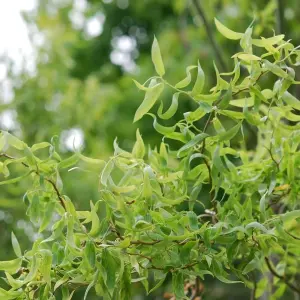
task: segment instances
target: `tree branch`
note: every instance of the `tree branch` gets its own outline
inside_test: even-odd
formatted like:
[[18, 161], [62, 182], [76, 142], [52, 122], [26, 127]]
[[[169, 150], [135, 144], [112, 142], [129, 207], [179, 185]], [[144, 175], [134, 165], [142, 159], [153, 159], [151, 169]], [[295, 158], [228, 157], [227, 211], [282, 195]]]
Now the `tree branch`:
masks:
[[226, 71], [226, 64], [223, 58], [216, 41], [214, 37], [214, 34], [210, 24], [207, 19], [205, 14], [200, 3], [200, 1], [196, 0], [192, 0], [193, 3], [197, 12], [201, 18], [203, 22], [206, 32], [211, 44], [214, 51], [216, 55], [218, 62], [220, 66], [223, 71]]
[[[45, 178], [46, 181], [51, 184], [60, 202], [60, 203], [66, 212], [66, 207], [62, 196], [59, 191], [56, 185], [51, 179], [47, 178]], [[1, 153], [0, 156], [1, 157], [3, 157], [14, 160], [16, 158], [9, 155], [5, 153]], [[23, 162], [22, 161], [22, 165], [26, 167], [27, 168], [29, 168], [29, 165]], [[37, 175], [40, 176], [39, 172], [36, 170], [31, 171], [33, 172]]]
[[282, 280], [290, 289], [299, 294], [300, 294], [300, 289], [295, 286], [289, 282], [285, 276], [283, 275], [278, 274], [271, 264], [269, 259], [266, 257], [265, 256], [265, 261], [268, 268], [272, 275]]
[[276, 28], [277, 26], [277, 33], [280, 34], [284, 33], [284, 7], [283, 0], [277, 0], [277, 7], [276, 11], [277, 21]]

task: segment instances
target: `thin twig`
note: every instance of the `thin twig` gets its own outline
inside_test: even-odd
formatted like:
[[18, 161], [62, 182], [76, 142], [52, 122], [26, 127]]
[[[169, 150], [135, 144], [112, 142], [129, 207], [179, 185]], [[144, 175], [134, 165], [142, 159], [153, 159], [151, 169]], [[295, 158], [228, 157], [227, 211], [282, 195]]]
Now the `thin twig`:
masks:
[[298, 237], [290, 233], [284, 229], [284, 230], [288, 235], [297, 240], [300, 240], [300, 237]]
[[300, 289], [295, 286], [289, 282], [285, 276], [283, 275], [278, 274], [274, 268], [272, 266], [268, 258], [266, 257], [265, 256], [265, 261], [268, 268], [272, 275], [280, 279], [291, 289], [295, 292], [299, 294], [300, 294]]
[[[51, 179], [47, 178], [44, 179], [51, 184], [60, 202], [60, 203], [66, 212], [66, 207], [62, 196], [59, 191], [56, 185]], [[18, 158], [16, 158], [11, 156], [5, 153], [1, 153], [0, 156], [1, 157], [6, 157], [6, 158], [14, 160]], [[26, 167], [27, 168], [29, 168], [29, 165], [23, 162], [22, 161], [22, 165]], [[33, 170], [33, 171], [36, 175], [40, 176], [39, 172], [37, 170]]]
[[152, 262], [152, 258], [148, 256], [142, 254], [136, 253], [132, 253], [126, 252], [126, 254], [134, 256], [138, 256], [149, 260], [151, 262]]
[[137, 241], [131, 241], [130, 244], [141, 245], [154, 245], [161, 242], [163, 240], [156, 240], [151, 242], [147, 242], [139, 240], [135, 240]]
[[263, 147], [266, 149], [267, 149], [272, 160], [275, 164], [277, 168], [278, 171], [280, 171], [279, 163], [275, 160], [274, 156], [273, 156], [271, 148], [270, 149], [265, 146]]

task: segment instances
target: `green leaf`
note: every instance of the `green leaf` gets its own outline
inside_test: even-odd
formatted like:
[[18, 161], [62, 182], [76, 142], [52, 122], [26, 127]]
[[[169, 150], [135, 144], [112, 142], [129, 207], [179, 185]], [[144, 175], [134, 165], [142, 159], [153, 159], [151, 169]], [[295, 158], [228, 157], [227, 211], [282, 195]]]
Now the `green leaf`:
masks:
[[133, 81], [137, 87], [139, 89], [144, 91], [148, 91], [149, 89], [149, 87], [145, 87], [145, 86], [141, 84], [137, 81], [133, 79]]
[[298, 110], [300, 110], [300, 101], [291, 94], [287, 91], [283, 93], [282, 97], [283, 101], [285, 101], [287, 105], [288, 105]]
[[[92, 165], [96, 165], [102, 167], [104, 167], [105, 163], [106, 162], [100, 159], [98, 159], [87, 157], [78, 152], [77, 154], [80, 159], [85, 162]], [[62, 163], [63, 165], [63, 160]]]
[[248, 123], [256, 126], [260, 125], [262, 122], [260, 116], [257, 112], [249, 112], [249, 109], [248, 111], [247, 106], [245, 106], [243, 110], [244, 115], [246, 120], [247, 120]]
[[202, 91], [205, 83], [205, 75], [203, 71], [199, 62], [198, 60], [198, 67], [197, 78], [194, 86], [191, 93], [192, 96], [195, 95], [201, 94]]
[[222, 109], [226, 109], [227, 108], [229, 104], [232, 99], [232, 89], [231, 84], [228, 89], [222, 98], [218, 106], [218, 108], [222, 110]]
[[223, 275], [224, 273], [226, 274], [224, 270], [222, 270], [221, 265], [222, 264], [214, 260], [212, 260], [212, 267], [214, 271], [214, 275], [219, 281], [229, 284], [238, 283], [241, 281], [233, 281], [228, 279]]
[[86, 242], [86, 245], [84, 251], [84, 255], [91, 268], [94, 268], [95, 266], [96, 258], [96, 254], [94, 242], [93, 242], [89, 240], [89, 241]]
[[125, 267], [124, 272], [122, 277], [121, 275], [120, 290], [120, 300], [122, 299], [127, 300], [132, 299], [132, 295], [131, 275], [131, 265], [129, 264], [128, 263]]
[[24, 284], [23, 280], [20, 280], [13, 278], [13, 276], [6, 272], [5, 273], [6, 277], [9, 284], [13, 289], [18, 289]]
[[277, 65], [272, 63], [267, 60], [262, 61], [264, 62], [264, 68], [265, 68], [269, 71], [281, 78], [288, 78], [289, 76], [284, 70]]
[[93, 278], [93, 279], [90, 283], [86, 289], [83, 300], [86, 300], [89, 292], [92, 287], [95, 286], [96, 283], [98, 278], [99, 272], [99, 270], [98, 270], [94, 273]]
[[285, 213], [285, 214], [280, 215], [280, 219], [281, 218], [283, 222], [288, 222], [292, 220], [297, 220], [295, 219], [300, 218], [300, 210], [293, 210], [295, 211], [290, 211]]
[[209, 136], [209, 135], [205, 133], [201, 133], [195, 136], [195, 137], [182, 147], [178, 150], [177, 157], [181, 157], [181, 153], [201, 143], [205, 138]]
[[155, 285], [152, 289], [151, 288], [148, 294], [150, 294], [154, 291], [158, 289], [164, 282], [166, 278], [166, 273]]
[[166, 112], [163, 113], [163, 102], [161, 102], [157, 113], [159, 117], [160, 118], [165, 120], [169, 119], [174, 116], [178, 108], [178, 98], [181, 92], [178, 92], [174, 94], [172, 98], [172, 102], [171, 105]]
[[206, 115], [206, 112], [202, 109], [204, 108], [200, 107], [195, 110], [196, 111], [188, 112], [184, 113], [184, 116], [187, 122], [191, 123], [199, 120]]
[[35, 144], [31, 147], [31, 151], [34, 152], [38, 150], [46, 148], [51, 146], [51, 144], [47, 142], [40, 142], [42, 143]]
[[184, 290], [184, 281], [183, 274], [180, 272], [172, 273], [172, 291], [174, 292], [176, 299], [181, 299], [185, 297]]
[[132, 153], [135, 158], [139, 158], [142, 159], [144, 157], [145, 153], [145, 146], [141, 135], [140, 134], [139, 129], [137, 129], [136, 134], [136, 142], [133, 148]]
[[146, 198], [151, 198], [152, 194], [152, 189], [150, 181], [150, 175], [151, 171], [150, 167], [145, 167], [144, 170], [144, 179], [143, 192], [143, 196]]
[[0, 270], [8, 272], [10, 274], [14, 274], [20, 269], [22, 262], [22, 258], [18, 258], [13, 260], [7, 261], [0, 261]]
[[282, 34], [280, 35], [274, 36], [270, 38], [258, 39], [252, 39], [252, 44], [258, 47], [263, 47], [265, 48], [269, 46], [269, 45], [274, 46], [272, 45], [277, 44], [284, 39], [284, 35]]
[[11, 233], [11, 237], [13, 249], [17, 257], [22, 257], [22, 254], [20, 246], [18, 241], [14, 233], [12, 231]]
[[19, 297], [24, 292], [20, 291], [12, 291], [14, 290], [7, 291], [1, 288], [0, 289], [0, 299], [3, 298], [1, 299], [5, 300], [3, 299], [8, 300], [18, 299]]
[[198, 67], [196, 66], [190, 66], [186, 68], [186, 74], [187, 76], [182, 80], [175, 85], [175, 88], [180, 89], [187, 87], [191, 82], [192, 77], [191, 75], [191, 71], [196, 68]]
[[111, 159], [106, 165], [103, 170], [101, 174], [100, 180], [101, 184], [104, 184], [102, 185], [107, 186], [107, 182], [114, 167], [114, 161]]
[[247, 53], [238, 53], [234, 55], [233, 54], [232, 58], [236, 57], [240, 59], [248, 62], [255, 61], [260, 61], [261, 59], [261, 58], [255, 55]]
[[41, 254], [41, 261], [39, 269], [44, 280], [47, 284], [48, 285], [52, 284], [51, 283], [51, 273], [50, 275], [51, 270], [52, 258], [52, 253], [51, 251], [46, 249], [43, 249], [38, 252]]
[[5, 147], [6, 141], [6, 137], [1, 131], [0, 140], [0, 152], [2, 152], [4, 147]]
[[109, 250], [110, 249], [103, 249], [102, 258], [102, 264], [106, 272], [106, 276], [105, 280], [107, 287], [109, 291], [113, 291], [115, 286], [116, 280], [116, 276], [118, 269], [119, 268], [116, 260], [111, 254]]
[[169, 127], [164, 126], [160, 125], [157, 121], [157, 118], [152, 114], [148, 114], [150, 115], [154, 118], [153, 125], [154, 129], [159, 133], [163, 135], [167, 135], [166, 136], [171, 134], [174, 133], [175, 129], [176, 129], [176, 125]]
[[41, 261], [37, 259], [37, 254], [34, 254], [32, 258], [31, 263], [30, 270], [28, 274], [25, 278], [24, 282], [27, 283], [35, 279], [38, 273], [40, 262]]
[[47, 227], [51, 221], [53, 216], [55, 206], [55, 202], [51, 202], [47, 203], [44, 213], [42, 222], [39, 229], [39, 233], [43, 232]]
[[68, 158], [60, 162], [59, 161], [58, 168], [61, 169], [68, 168], [74, 165], [79, 161], [79, 157], [77, 153], [75, 153], [75, 154]]
[[227, 110], [222, 110], [218, 112], [221, 114], [227, 116], [233, 119], [244, 119], [244, 117], [243, 113], [235, 111]]
[[198, 224], [198, 220], [197, 216], [194, 212], [190, 211], [187, 213], [189, 221], [189, 225], [192, 230], [198, 230], [199, 228]]
[[54, 291], [69, 280], [69, 278], [66, 274], [65, 276], [58, 280], [55, 284], [53, 289]]
[[217, 137], [219, 142], [224, 142], [222, 141], [230, 140], [237, 134], [240, 129], [242, 122], [241, 120], [240, 122], [229, 130], [225, 132], [218, 135]]
[[17, 149], [18, 150], [24, 150], [27, 146], [24, 142], [20, 140], [16, 137], [7, 132], [2, 132], [5, 134], [7, 143], [11, 146]]
[[155, 67], [156, 72], [161, 76], [162, 76], [165, 74], [165, 70], [163, 62], [161, 55], [161, 54], [158, 42], [156, 38], [155, 36], [153, 41], [151, 53], [152, 61]]
[[231, 30], [225, 26], [215, 18], [215, 20], [214, 18], [215, 24], [219, 32], [225, 37], [232, 40], [238, 40], [242, 38], [243, 37], [243, 33], [241, 33], [235, 32]]
[[232, 100], [230, 101], [230, 105], [243, 108], [243, 107], [248, 106], [246, 107], [250, 107], [254, 105], [254, 99], [253, 97], [249, 97], [247, 98], [238, 99]]
[[150, 84], [150, 88], [146, 93], [144, 99], [142, 103], [137, 110], [135, 114], [134, 121], [135, 122], [141, 119], [153, 106], [156, 102], [162, 92], [164, 88], [164, 84], [163, 83], [159, 83], [155, 84], [156, 82], [155, 80], [151, 80]]
[[245, 267], [242, 272], [243, 274], [247, 274], [256, 269], [260, 269], [260, 267], [261, 263], [257, 257], [256, 257], [250, 261]]
[[95, 205], [91, 202], [90, 201], [91, 209], [91, 214], [92, 226], [90, 231], [89, 234], [94, 237], [99, 233], [100, 227], [100, 221], [97, 213], [98, 209], [98, 204], [99, 202], [95, 203], [97, 204]]
[[245, 228], [245, 229], [254, 228], [267, 233], [268, 231], [263, 225], [257, 222], [252, 222], [248, 224], [247, 224]]
[[28, 176], [33, 172], [31, 171], [29, 171], [24, 174], [18, 177], [7, 180], [2, 181], [1, 180], [0, 185], [4, 185], [16, 183], [20, 181]]

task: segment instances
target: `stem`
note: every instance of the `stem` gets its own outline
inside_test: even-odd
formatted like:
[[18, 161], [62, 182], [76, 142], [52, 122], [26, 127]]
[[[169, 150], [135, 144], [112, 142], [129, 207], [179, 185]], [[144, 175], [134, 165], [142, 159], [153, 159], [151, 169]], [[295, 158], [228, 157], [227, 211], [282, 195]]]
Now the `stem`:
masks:
[[209, 22], [208, 21], [203, 9], [202, 8], [199, 0], [192, 0], [197, 12], [198, 13], [202, 20], [207, 34], [213, 49], [217, 57], [218, 62], [220, 65], [222, 70], [224, 71], [228, 68], [226, 68], [226, 64], [223, 58], [216, 41], [214, 35], [213, 31]]

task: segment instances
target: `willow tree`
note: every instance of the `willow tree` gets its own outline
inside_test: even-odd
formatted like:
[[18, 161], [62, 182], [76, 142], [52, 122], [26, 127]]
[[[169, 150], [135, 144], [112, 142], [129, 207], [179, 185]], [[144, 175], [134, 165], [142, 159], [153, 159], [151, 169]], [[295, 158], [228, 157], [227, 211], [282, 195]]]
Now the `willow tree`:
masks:
[[[243, 284], [253, 291], [253, 299], [258, 298], [267, 290], [274, 300], [280, 298], [289, 290], [300, 293], [296, 282], [299, 268], [299, 234], [300, 156], [299, 152], [300, 136], [299, 117], [300, 103], [288, 90], [299, 83], [295, 78], [294, 67], [298, 65], [300, 52], [281, 35], [258, 39], [252, 38], [252, 26], [244, 33], [234, 32], [215, 20], [216, 25], [222, 36], [240, 43], [241, 51], [233, 55], [234, 68], [232, 72], [220, 73], [215, 64], [216, 86], [208, 87], [205, 83], [205, 74], [200, 63], [187, 67], [185, 78], [174, 85], [168, 81], [163, 61], [157, 39], [152, 44], [152, 60], [157, 74], [143, 84], [134, 82], [146, 95], [134, 115], [134, 123], [145, 117], [153, 124], [153, 129], [163, 136], [159, 147], [146, 147], [138, 129], [136, 133], [136, 142], [131, 152], [122, 149], [114, 141], [114, 155], [106, 161], [84, 156], [78, 148], [70, 158], [62, 160], [55, 146], [55, 141], [43, 142], [30, 146], [7, 132], [2, 132], [0, 142], [2, 150], [1, 171], [6, 178], [0, 184], [15, 184], [25, 180], [32, 182], [23, 199], [28, 206], [27, 213], [33, 223], [38, 224], [40, 234], [51, 227], [51, 236], [37, 239], [30, 250], [22, 250], [15, 235], [12, 232], [12, 243], [17, 259], [0, 262], [0, 269], [5, 271], [7, 289], [0, 289], [1, 299], [71, 299], [78, 288], [85, 288], [85, 300], [92, 288], [105, 299], [132, 299], [132, 286], [139, 281], [149, 294], [162, 285], [169, 274], [172, 279], [172, 292], [177, 299], [200, 299], [203, 290], [200, 284], [208, 275], [228, 284]], [[84, 181], [85, 171], [95, 172], [95, 181], [99, 182], [99, 197], [90, 202], [90, 210], [83, 211], [75, 208], [71, 200], [63, 191], [63, 181], [60, 175], [65, 170], [81, 172]], [[172, 125], [168, 121], [180, 108], [180, 101], [183, 94], [198, 105], [196, 110], [184, 112], [180, 121]], [[246, 143], [243, 131], [250, 129], [256, 132], [257, 139], [250, 149]], [[166, 103], [160, 102], [160, 95], [168, 89], [174, 92], [170, 106], [166, 109]], [[149, 286], [150, 275], [155, 278], [155, 286]], [[204, 128], [198, 126], [201, 119], [206, 119]], [[268, 85], [263, 81], [268, 76]]]

